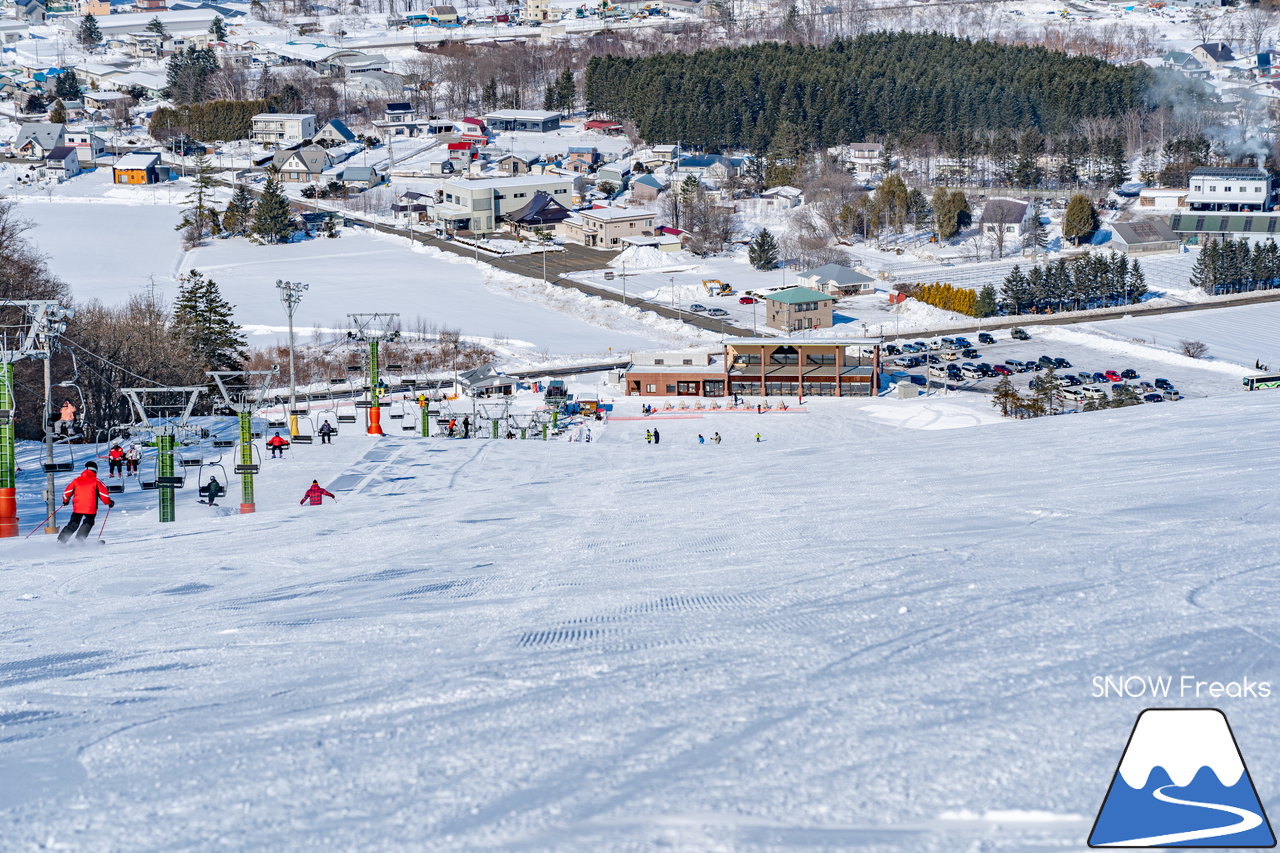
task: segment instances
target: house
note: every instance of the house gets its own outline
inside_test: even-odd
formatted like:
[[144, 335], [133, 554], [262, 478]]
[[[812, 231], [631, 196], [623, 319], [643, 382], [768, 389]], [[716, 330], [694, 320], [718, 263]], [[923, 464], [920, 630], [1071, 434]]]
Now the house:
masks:
[[728, 338], [718, 353], [684, 351], [633, 355], [633, 361], [622, 377], [626, 394], [634, 396], [774, 397], [785, 396], [874, 396], [878, 393], [881, 363], [880, 338], [834, 339], [772, 337]]
[[357, 79], [366, 79], [374, 75], [384, 74], [387, 82], [398, 78], [388, 72], [391, 62], [388, 57], [382, 54], [373, 54], [358, 52], [348, 52], [335, 57], [332, 62], [333, 76]]
[[[324, 76], [337, 77], [345, 77], [348, 73], [348, 67], [354, 70], [368, 70], [361, 67], [361, 63], [353, 61], [358, 58], [367, 56], [362, 51], [346, 48], [331, 47], [322, 43], [293, 41], [274, 47], [274, 53], [286, 64], [305, 66]], [[380, 57], [381, 62], [374, 62], [377, 71], [387, 66], [385, 57]], [[353, 60], [350, 63], [339, 60]]]
[[606, 120], [589, 120], [583, 123], [583, 129], [608, 135], [620, 135], [624, 130], [623, 125], [617, 122]]
[[109, 0], [76, 0], [75, 7], [76, 11], [76, 15], [82, 18], [85, 16], [105, 16], [110, 14], [111, 6]]
[[441, 201], [434, 206], [433, 214], [440, 227], [453, 231], [492, 232], [505, 213], [525, 206], [536, 192], [544, 192], [566, 205], [572, 201], [575, 189], [573, 181], [555, 176], [526, 175], [512, 178], [484, 178], [478, 179], [452, 178], [445, 181], [441, 189]]
[[142, 89], [147, 98], [160, 98], [163, 92], [167, 87], [167, 79], [165, 75], [153, 72], [139, 71], [132, 71], [111, 77], [107, 84], [113, 89], [120, 91], [127, 91], [136, 86]]
[[1209, 42], [1198, 45], [1192, 49], [1191, 54], [1205, 66], [1212, 69], [1218, 68], [1235, 61], [1236, 59], [1228, 44], [1222, 42]]
[[551, 111], [505, 109], [485, 114], [482, 118], [490, 129], [501, 131], [527, 131], [544, 133], [560, 129], [560, 113]]
[[589, 247], [618, 248], [625, 236], [653, 235], [655, 215], [652, 211], [636, 211], [613, 207], [605, 207], [578, 211], [574, 216], [567, 219], [557, 227], [557, 234], [565, 239]]
[[1190, 77], [1205, 77], [1209, 76], [1209, 71], [1200, 60], [1188, 53], [1179, 51], [1170, 51], [1161, 58], [1161, 63], [1164, 67], [1176, 70]]
[[340, 144], [356, 141], [356, 136], [341, 119], [335, 118], [326, 123], [313, 137], [313, 142], [325, 141]]
[[29, 24], [20, 20], [12, 21], [0, 21], [0, 43], [6, 44], [22, 40], [28, 36], [30, 28]]
[[68, 179], [82, 173], [77, 149], [69, 146], [59, 146], [50, 151], [45, 160], [45, 168], [50, 175], [64, 179]]
[[434, 196], [414, 191], [406, 191], [393, 202], [392, 209], [394, 214], [408, 221], [426, 221], [430, 218], [429, 214], [434, 204]]
[[595, 147], [570, 146], [563, 162], [563, 168], [574, 173], [583, 174], [590, 172], [599, 160], [599, 155]]
[[152, 152], [132, 152], [121, 157], [113, 166], [113, 184], [128, 184], [132, 185], [157, 183], [160, 179], [160, 154]]
[[427, 8], [426, 13], [431, 22], [440, 25], [457, 25], [459, 22], [459, 16], [455, 7], [451, 5], [435, 5]]
[[315, 134], [316, 115], [305, 113], [262, 113], [252, 117], [251, 140], [267, 145], [287, 145], [300, 143], [311, 139]]
[[326, 149], [315, 145], [309, 145], [304, 147], [276, 152], [272, 160], [273, 167], [278, 170], [281, 182], [301, 182], [305, 183], [320, 180], [325, 169], [333, 164]]
[[[387, 140], [393, 137], [415, 137], [427, 133], [436, 132], [431, 121], [418, 119], [414, 108], [410, 102], [388, 102], [384, 108], [382, 119], [372, 122]], [[450, 122], [450, 132], [454, 128]]]
[[187, 35], [192, 36], [207, 33], [212, 22], [217, 17], [223, 17], [226, 21], [245, 15], [244, 11], [223, 8], [221, 13], [215, 8], [202, 7], [193, 9], [162, 11], [148, 11], [102, 16], [96, 22], [107, 41], [130, 34], [139, 34], [147, 32], [146, 28], [153, 18], [159, 18], [171, 36]]
[[473, 151], [473, 143], [469, 141], [464, 142], [455, 142], [446, 144], [447, 158], [457, 166], [468, 164], [477, 156]]
[[999, 232], [1009, 235], [1020, 236], [1025, 234], [1034, 209], [1028, 202], [1005, 198], [993, 198], [985, 202], [979, 222], [983, 234], [993, 235]]
[[633, 201], [650, 202], [656, 201], [661, 193], [669, 187], [668, 182], [652, 174], [645, 174], [629, 182], [629, 187]]
[[132, 99], [127, 93], [114, 91], [104, 92], [86, 92], [83, 96], [83, 100], [86, 107], [97, 110], [109, 110], [121, 104], [127, 106], [132, 103]]
[[460, 131], [464, 140], [470, 139], [474, 139], [482, 141], [487, 141], [488, 137], [488, 129], [483, 120], [475, 117], [464, 117], [459, 121]]
[[626, 186], [631, 175], [631, 169], [629, 165], [621, 160], [602, 165], [597, 169], [596, 176], [598, 181], [610, 181], [616, 186], [621, 187]]
[[467, 393], [472, 396], [485, 396], [498, 395], [509, 396], [515, 392], [516, 380], [504, 375], [490, 364], [485, 364], [457, 374], [458, 391]]
[[507, 154], [500, 158], [495, 163], [497, 170], [512, 175], [531, 174], [533, 164], [540, 162], [540, 158], [536, 156], [527, 157], [514, 154]]
[[1138, 201], [1138, 207], [1151, 208], [1155, 210], [1175, 210], [1186, 207], [1187, 189], [1148, 188], [1144, 188], [1139, 192]]
[[1222, 0], [1168, 0], [1168, 5], [1175, 8], [1197, 8], [1220, 8], [1223, 4]]
[[679, 171], [688, 172], [704, 178], [721, 181], [735, 177], [739, 172], [741, 161], [732, 159], [716, 154], [688, 155], [679, 159], [677, 167]]
[[1152, 218], [1111, 223], [1112, 238], [1107, 247], [1129, 254], [1174, 250], [1180, 247], [1181, 241], [1167, 223], [1160, 219]]
[[833, 297], [809, 288], [796, 286], [765, 295], [764, 300], [766, 307], [766, 325], [788, 332], [819, 328], [830, 328], [833, 324]]
[[546, 192], [537, 191], [527, 204], [502, 215], [502, 219], [512, 225], [516, 231], [526, 230], [536, 232], [549, 231], [572, 216], [572, 211], [566, 206]]
[[46, 21], [47, 11], [46, 6], [43, 0], [14, 0], [14, 17], [18, 21], [30, 24], [42, 24]]
[[874, 172], [881, 168], [885, 150], [883, 144], [874, 142], [850, 143], [838, 149], [841, 162], [846, 166], [863, 173]]
[[134, 0], [134, 9], [138, 12], [158, 12], [167, 11], [168, 8], [166, 0]]
[[807, 271], [798, 275], [798, 280], [805, 286], [829, 295], [838, 296], [861, 294], [874, 292], [875, 279], [843, 265], [831, 263]]
[[1264, 169], [1252, 167], [1203, 167], [1192, 170], [1189, 180], [1189, 190], [1186, 197], [1187, 204], [1192, 211], [1237, 212], [1250, 211], [1269, 211], [1274, 207], [1277, 188], [1276, 180]]
[[166, 37], [153, 32], [139, 32], [127, 34], [125, 44], [127, 52], [135, 58], [144, 59], [156, 59], [160, 57]]
[[32, 159], [44, 159], [55, 148], [65, 145], [65, 125], [48, 122], [28, 122], [21, 125], [13, 145], [14, 154]]
[[803, 191], [795, 187], [784, 185], [771, 188], [761, 193], [760, 198], [765, 201], [770, 208], [784, 210], [798, 207], [803, 201]]
[[339, 179], [343, 185], [351, 188], [363, 190], [381, 185], [384, 181], [384, 177], [374, 166], [347, 166], [340, 174]]
[[103, 139], [88, 131], [79, 130], [65, 132], [65, 144], [76, 149], [81, 163], [94, 161], [107, 156], [107, 147]]
[[528, 24], [533, 23], [546, 23], [559, 21], [562, 14], [560, 10], [552, 8], [550, 0], [524, 0], [519, 11], [520, 22]]

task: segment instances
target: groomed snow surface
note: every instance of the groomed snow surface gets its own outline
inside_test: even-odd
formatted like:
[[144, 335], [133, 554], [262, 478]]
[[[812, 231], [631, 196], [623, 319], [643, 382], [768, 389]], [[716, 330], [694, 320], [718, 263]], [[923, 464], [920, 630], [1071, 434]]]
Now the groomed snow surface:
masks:
[[[334, 446], [297, 447], [291, 459], [264, 462], [255, 516], [233, 515], [238, 487], [212, 511], [183, 489], [176, 524], [158, 525], [149, 494], [130, 487], [107, 523], [107, 545], [61, 548], [47, 536], [5, 543], [0, 582], [0, 847], [13, 850], [763, 850], [976, 851], [1081, 850], [1136, 716], [1151, 699], [1092, 698], [1093, 675], [1193, 675], [1200, 680], [1276, 679], [1276, 396], [1261, 392], [1022, 422], [994, 421], [986, 398], [806, 402], [806, 410], [639, 419], [639, 401], [620, 400], [612, 422], [592, 424], [593, 442], [369, 438], [345, 425]], [[1264, 804], [1280, 791], [1274, 699], [1199, 700], [1226, 709]], [[38, 523], [41, 479], [28, 453], [21, 481], [23, 533]], [[296, 505], [313, 476], [341, 498], [317, 508]], [[658, 426], [662, 444], [645, 444], [644, 429]]]

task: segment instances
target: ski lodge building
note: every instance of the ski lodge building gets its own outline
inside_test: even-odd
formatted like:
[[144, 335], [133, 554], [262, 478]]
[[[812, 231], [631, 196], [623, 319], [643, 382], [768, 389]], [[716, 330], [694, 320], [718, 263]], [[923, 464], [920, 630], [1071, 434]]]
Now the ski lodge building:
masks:
[[678, 396], [714, 397], [735, 396], [875, 396], [880, 390], [881, 338], [818, 338], [753, 337], [726, 339], [721, 352], [636, 353], [623, 379], [627, 396], [673, 397]]

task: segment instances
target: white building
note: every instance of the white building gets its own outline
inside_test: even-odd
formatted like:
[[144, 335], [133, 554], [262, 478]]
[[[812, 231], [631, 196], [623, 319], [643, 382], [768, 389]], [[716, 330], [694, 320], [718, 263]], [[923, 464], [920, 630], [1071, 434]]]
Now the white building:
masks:
[[1229, 212], [1270, 210], [1274, 205], [1275, 190], [1271, 176], [1263, 169], [1251, 167], [1202, 167], [1192, 171], [1186, 201], [1192, 211], [1220, 211]]
[[536, 192], [544, 192], [565, 206], [570, 206], [574, 193], [574, 184], [572, 180], [549, 176], [527, 176], [470, 180], [461, 178], [447, 180], [443, 183], [441, 201], [434, 206], [434, 216], [438, 225], [449, 230], [467, 230], [484, 233], [494, 231], [504, 213], [517, 210], [526, 205]]
[[316, 115], [300, 113], [264, 113], [256, 115], [252, 118], [251, 140], [258, 143], [274, 145], [287, 145], [299, 143], [311, 139], [316, 133]]

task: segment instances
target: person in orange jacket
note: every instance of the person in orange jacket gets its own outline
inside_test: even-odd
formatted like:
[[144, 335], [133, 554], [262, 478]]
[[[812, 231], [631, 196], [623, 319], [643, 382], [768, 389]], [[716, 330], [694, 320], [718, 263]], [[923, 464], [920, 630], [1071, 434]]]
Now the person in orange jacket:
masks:
[[65, 544], [74, 534], [78, 540], [86, 540], [95, 522], [99, 501], [113, 508], [115, 502], [110, 498], [107, 487], [97, 478], [97, 464], [91, 461], [86, 463], [85, 470], [77, 477], [69, 483], [64, 491], [62, 505], [71, 503], [73, 512], [70, 520], [58, 535], [58, 541]]
[[285, 439], [277, 432], [273, 437], [266, 442], [271, 451], [271, 458], [283, 457], [284, 450], [289, 447], [289, 442]]
[[119, 444], [114, 444], [108, 453], [109, 473], [109, 478], [114, 478], [119, 474], [122, 478], [124, 475], [123, 471], [125, 460], [125, 453]]
[[300, 505], [309, 502], [311, 506], [315, 506], [322, 505], [323, 497], [327, 496], [336, 500], [336, 496], [319, 485], [317, 480], [314, 480], [300, 501]]

